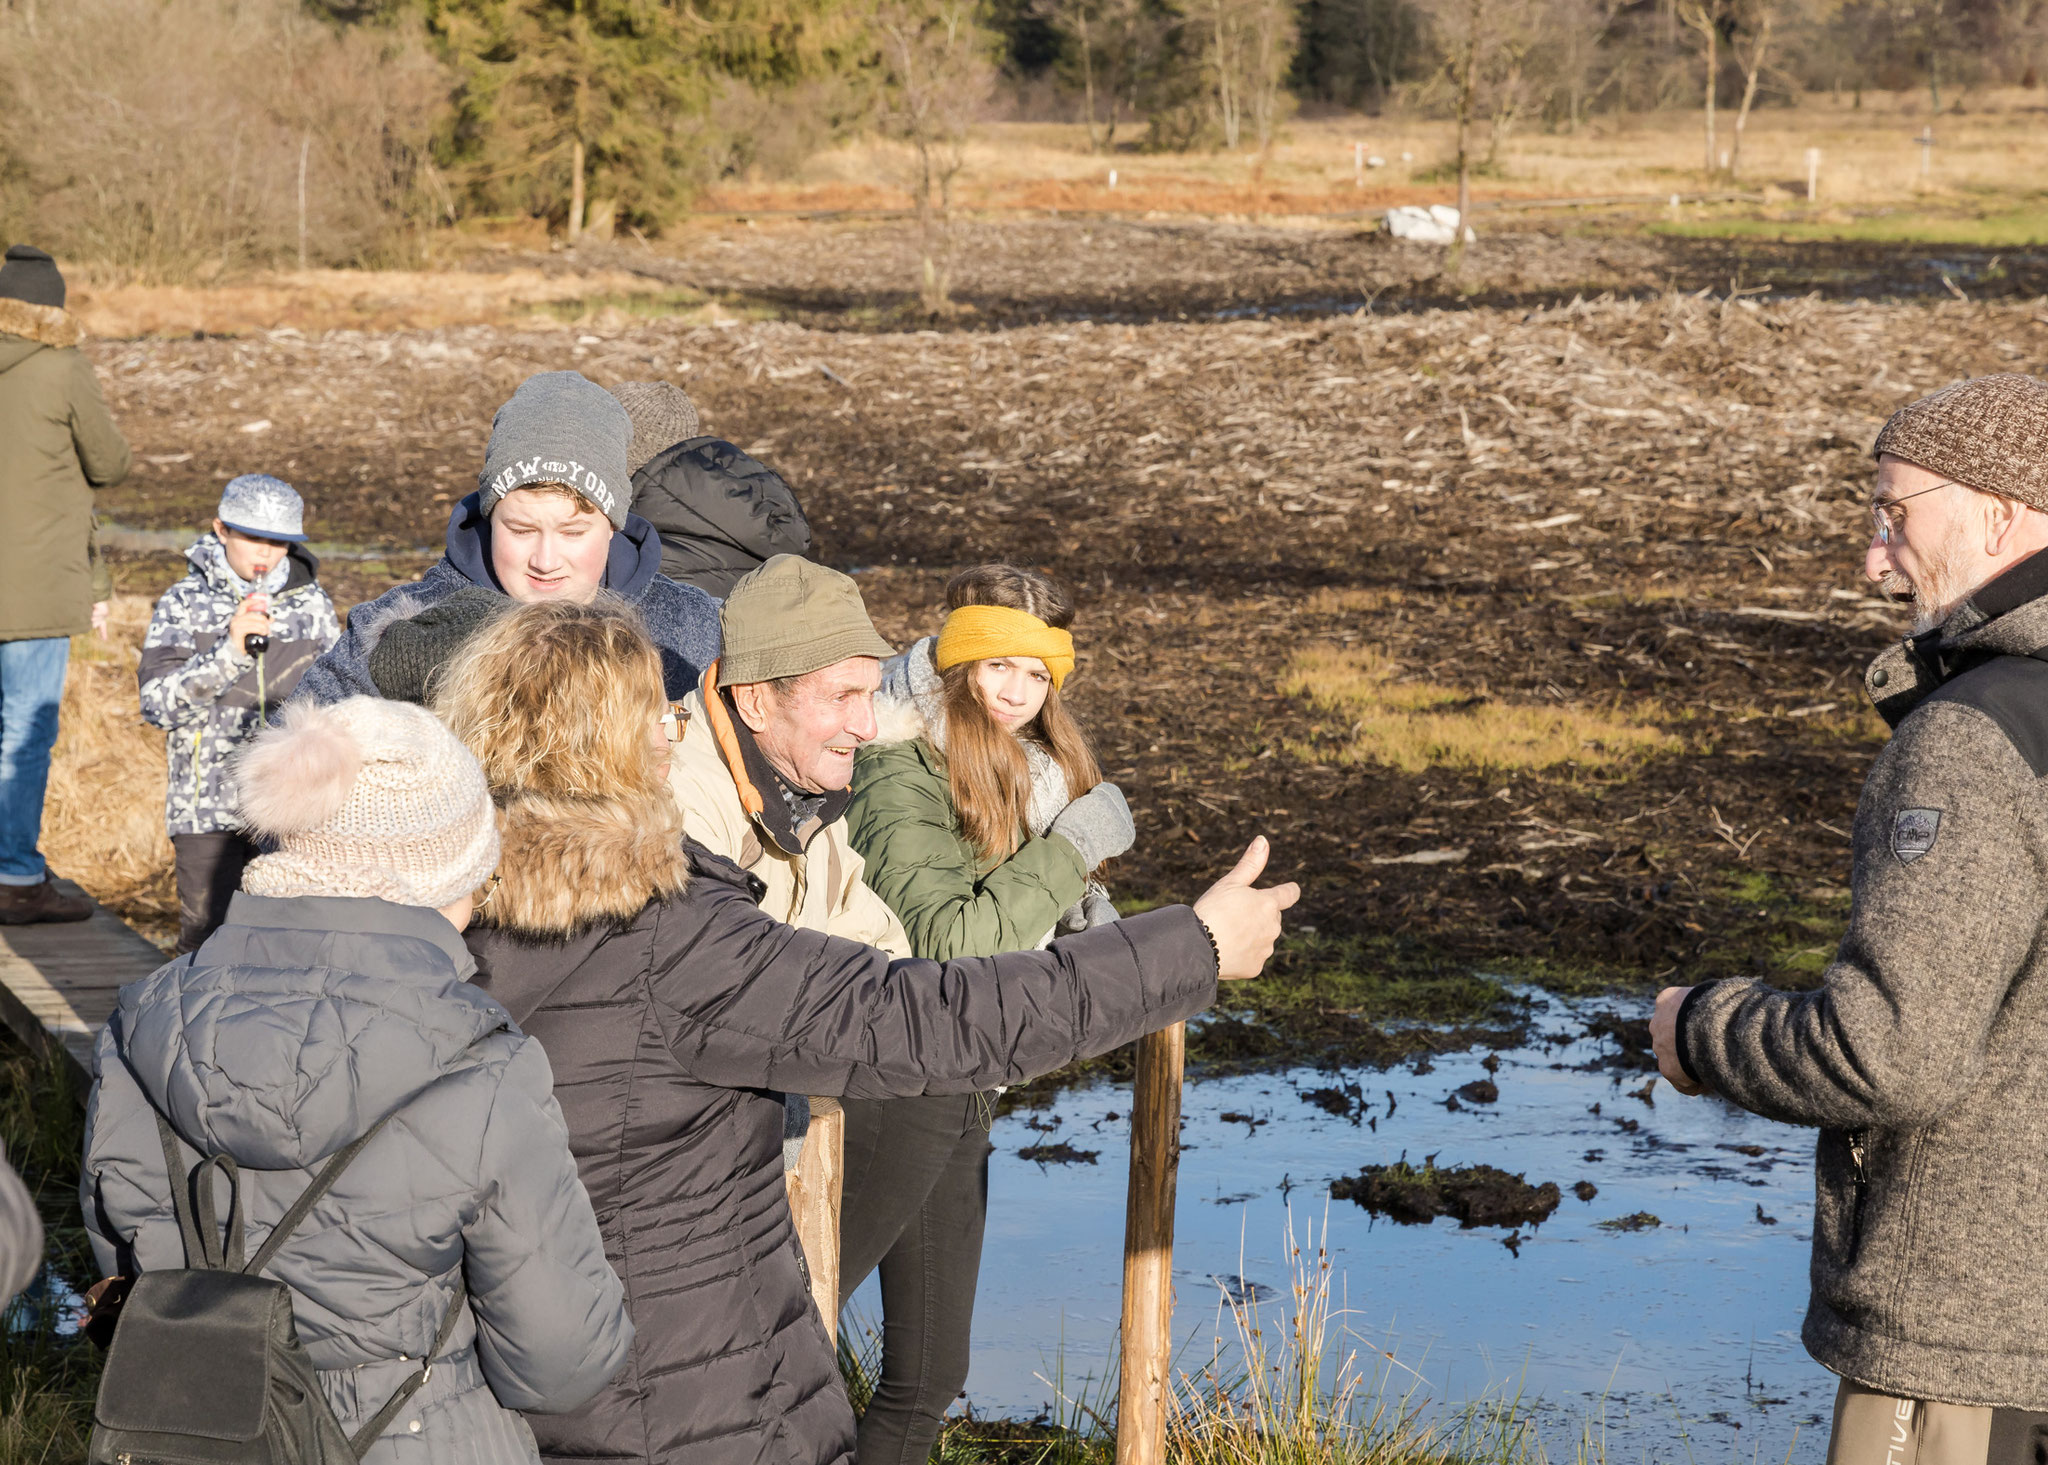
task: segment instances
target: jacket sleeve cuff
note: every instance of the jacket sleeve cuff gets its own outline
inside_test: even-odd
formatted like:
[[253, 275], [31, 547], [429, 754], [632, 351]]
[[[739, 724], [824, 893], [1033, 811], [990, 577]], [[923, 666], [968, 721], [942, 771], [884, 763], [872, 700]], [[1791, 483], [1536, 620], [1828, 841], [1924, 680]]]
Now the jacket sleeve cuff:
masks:
[[1687, 1023], [1697, 1002], [1717, 983], [1717, 979], [1692, 986], [1681, 1005], [1674, 1025], [1674, 1045], [1679, 1064], [1688, 1079], [1697, 1085], [1704, 1082], [1692, 1057], [1687, 1040]]

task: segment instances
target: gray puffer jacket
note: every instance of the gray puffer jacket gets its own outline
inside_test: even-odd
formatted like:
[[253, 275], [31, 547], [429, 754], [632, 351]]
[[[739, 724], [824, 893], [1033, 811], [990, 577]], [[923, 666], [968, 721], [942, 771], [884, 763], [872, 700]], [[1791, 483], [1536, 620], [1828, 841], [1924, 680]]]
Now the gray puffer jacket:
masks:
[[1818, 991], [1784, 992], [1747, 977], [1694, 988], [1680, 1012], [1677, 1047], [1687, 1071], [1738, 1105], [1770, 1118], [1819, 1128], [1810, 1302], [1802, 1339], [1824, 1367], [1884, 1394], [1918, 1400], [2048, 1411], [2048, 1203], [2048, 805], [2048, 554], [2036, 555], [1986, 584], [1939, 629], [1885, 651], [1865, 679], [1874, 703], [1896, 730], [1867, 775], [1855, 821], [1850, 924]]
[[270, 712], [290, 695], [312, 664], [336, 642], [341, 630], [330, 598], [316, 582], [317, 560], [299, 544], [287, 553], [283, 583], [270, 595], [271, 625], [268, 649], [253, 655], [230, 641], [225, 633], [247, 590], [228, 567], [220, 540], [209, 531], [186, 551], [191, 571], [162, 595], [155, 606], [138, 666], [139, 700], [144, 720], [168, 731], [166, 821], [170, 834], [206, 833], [239, 828], [227, 772], [232, 755], [261, 729]]
[[515, 1411], [569, 1410], [589, 1400], [627, 1360], [633, 1332], [585, 1190], [578, 1180], [547, 1057], [470, 978], [475, 968], [459, 935], [439, 913], [373, 899], [236, 895], [223, 927], [198, 951], [125, 988], [97, 1050], [81, 1190], [95, 1257], [108, 1274], [185, 1264], [154, 1116], [160, 1110], [186, 1142], [186, 1163], [226, 1153], [241, 1165], [250, 1255], [327, 1159], [386, 1115], [390, 1118], [280, 1251], [268, 1274], [292, 1287], [297, 1328], [346, 1431], [376, 1413], [427, 1352], [461, 1281], [468, 1284], [463, 1316], [425, 1385], [367, 1455], [367, 1465], [504, 1465], [536, 1459], [531, 1431]]

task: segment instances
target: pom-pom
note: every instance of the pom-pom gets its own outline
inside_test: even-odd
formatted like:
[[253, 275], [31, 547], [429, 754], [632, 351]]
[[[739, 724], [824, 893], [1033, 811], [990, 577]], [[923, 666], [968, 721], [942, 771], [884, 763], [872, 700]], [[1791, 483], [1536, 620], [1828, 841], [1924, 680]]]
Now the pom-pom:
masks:
[[279, 724], [264, 731], [237, 761], [236, 774], [240, 813], [246, 826], [256, 834], [278, 836], [314, 829], [336, 816], [348, 799], [363, 762], [361, 746], [335, 707], [296, 701], [284, 707]]

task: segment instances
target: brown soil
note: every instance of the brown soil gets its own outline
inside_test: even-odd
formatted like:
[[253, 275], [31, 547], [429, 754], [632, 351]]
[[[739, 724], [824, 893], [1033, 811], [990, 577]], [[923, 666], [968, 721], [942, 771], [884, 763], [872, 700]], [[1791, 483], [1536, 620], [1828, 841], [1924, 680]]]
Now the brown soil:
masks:
[[1388, 1165], [1368, 1165], [1357, 1176], [1339, 1178], [1331, 1183], [1329, 1193], [1334, 1200], [1351, 1200], [1367, 1210], [1405, 1224], [1421, 1224], [1449, 1214], [1464, 1227], [1541, 1225], [1561, 1203], [1561, 1191], [1553, 1181], [1532, 1186], [1524, 1177], [1484, 1164], [1438, 1169], [1431, 1158], [1419, 1169], [1402, 1160]]
[[[1643, 233], [1630, 217], [1599, 213], [1544, 233], [1528, 215], [1480, 215], [1481, 239], [1455, 264], [1442, 248], [1393, 240], [1366, 220], [1304, 228], [1179, 218], [969, 218], [959, 223], [953, 294], [964, 310], [953, 324], [994, 325], [1079, 319], [1143, 321], [1197, 320], [1223, 314], [1318, 314], [1368, 307], [1382, 312], [1485, 304], [1528, 307], [1586, 297], [1765, 288], [1781, 295], [1951, 297], [1943, 275], [1968, 295], [2026, 299], [2048, 291], [2048, 250], [1991, 250], [1973, 247], [1672, 238]], [[582, 251], [591, 267], [636, 271], [828, 329], [915, 316], [916, 236], [907, 221], [851, 221], [825, 226], [765, 218], [693, 230], [658, 257], [630, 247]]]
[[[1142, 901], [1189, 898], [1257, 832], [1273, 836], [1275, 873], [1307, 887], [1296, 927], [1376, 963], [1422, 954], [1522, 973], [1657, 976], [1739, 970], [1811, 976], [1838, 933], [1855, 792], [1882, 730], [1860, 704], [1859, 669], [1901, 623], [1859, 577], [1872, 432], [1896, 405], [1961, 375], [2038, 367], [2048, 348], [2048, 315], [2025, 303], [1600, 298], [1284, 321], [1029, 324], [1000, 332], [818, 329], [778, 321], [697, 326], [607, 314], [574, 326], [469, 326], [397, 333], [97, 342], [90, 349], [142, 466], [102, 503], [123, 526], [180, 531], [203, 523], [224, 477], [255, 468], [284, 473], [307, 493], [315, 536], [395, 552], [328, 566], [343, 601], [417, 572], [477, 469], [492, 410], [528, 372], [574, 366], [602, 381], [664, 375], [686, 384], [710, 425], [783, 469], [804, 497], [826, 561], [857, 570], [883, 630], [901, 643], [935, 628], [947, 570], [993, 557], [1044, 565], [1079, 588], [1082, 671], [1072, 690], [1109, 771], [1139, 810], [1141, 841], [1115, 872], [1120, 894]], [[1540, 768], [1436, 766], [1419, 773], [1342, 759], [1346, 722], [1277, 687], [1290, 656], [1311, 644], [1372, 648], [1411, 679], [1460, 690], [1469, 705], [1563, 705], [1647, 718], [1677, 739], [1679, 752]], [[884, 272], [871, 231], [787, 227], [729, 255], [757, 292], [802, 295]], [[1244, 231], [1213, 230], [1118, 277], [1195, 301], [1224, 284]], [[1518, 246], [1556, 277], [1650, 285], [1657, 245], [1531, 238]], [[1114, 252], [1081, 226], [1013, 226], [1006, 249], [1039, 252], [1048, 289], [1109, 272]], [[1260, 255], [1307, 282], [1324, 247], [1384, 261], [1391, 246], [1291, 235], [1303, 260]], [[123, 553], [123, 589], [153, 595], [176, 573], [172, 554]]]

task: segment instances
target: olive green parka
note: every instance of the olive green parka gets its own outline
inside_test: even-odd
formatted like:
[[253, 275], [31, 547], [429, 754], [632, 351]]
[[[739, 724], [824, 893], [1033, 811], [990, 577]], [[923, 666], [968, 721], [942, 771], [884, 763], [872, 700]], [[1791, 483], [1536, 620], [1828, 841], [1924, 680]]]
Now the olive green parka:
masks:
[[76, 348], [82, 334], [72, 315], [60, 308], [0, 297], [0, 527], [0, 642], [81, 635], [89, 629], [92, 604], [111, 595], [111, 583], [94, 543], [93, 491], [119, 483], [130, 469], [131, 455], [101, 396], [91, 362]]

